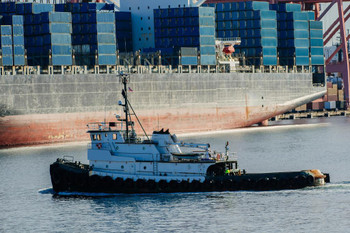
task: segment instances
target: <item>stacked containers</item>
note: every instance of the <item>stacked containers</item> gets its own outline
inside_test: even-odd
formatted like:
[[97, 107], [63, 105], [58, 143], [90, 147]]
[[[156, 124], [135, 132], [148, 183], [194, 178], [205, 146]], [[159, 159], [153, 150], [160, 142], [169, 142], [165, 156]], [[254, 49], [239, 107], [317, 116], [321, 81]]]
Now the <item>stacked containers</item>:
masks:
[[309, 65], [309, 37], [308, 24], [309, 12], [301, 12], [301, 4], [289, 4], [281, 3], [279, 4], [274, 4], [270, 5], [271, 9], [275, 10], [277, 11], [278, 27], [278, 51], [280, 59], [280, 65], [287, 65], [291, 66], [296, 65]]
[[[41, 59], [43, 46], [43, 42], [41, 37], [39, 36], [41, 35], [40, 30], [41, 32], [40, 23], [40, 14], [25, 14], [24, 17], [24, 41], [25, 47], [27, 51], [27, 55], [28, 65], [33, 66], [37, 65], [41, 65]], [[24, 4], [17, 4], [19, 5], [23, 5], [24, 7]]]
[[13, 60], [12, 41], [12, 26], [8, 25], [1, 25], [0, 28], [1, 45], [2, 55], [2, 65], [5, 66], [12, 66], [13, 64]]
[[322, 21], [318, 21], [310, 20], [309, 23], [309, 28], [310, 34], [309, 38], [310, 42], [310, 47], [311, 65], [324, 65], [323, 45], [323, 30]]
[[[215, 38], [215, 27], [214, 8], [202, 7], [192, 7], [188, 8], [180, 8], [158, 9], [154, 9], [155, 39], [155, 43], [156, 49], [175, 47], [179, 50], [182, 47], [189, 47], [193, 48], [195, 47], [199, 49], [201, 55], [200, 64], [203, 65], [216, 65]], [[186, 58], [181, 65], [194, 65], [194, 58], [191, 59], [186, 62]]]
[[241, 44], [236, 47], [236, 53], [244, 53], [247, 58], [248, 63], [252, 65], [277, 65], [277, 29], [276, 12], [269, 10], [269, 4], [266, 2], [258, 2], [250, 1], [248, 2], [236, 2], [220, 3], [216, 4], [216, 8], [217, 16], [216, 14], [217, 28], [217, 37], [222, 38], [228, 38], [241, 37]]
[[[67, 12], [46, 12], [40, 14], [41, 24], [41, 38], [43, 38], [43, 46], [42, 63], [44, 66], [48, 65], [72, 65], [72, 54], [71, 37], [72, 29], [71, 18], [71, 14]], [[52, 59], [52, 63], [50, 64], [50, 54]]]
[[11, 2], [4, 2], [0, 3], [0, 15], [5, 16], [7, 16], [15, 14], [16, 10], [16, 5], [15, 1]]
[[198, 63], [198, 51], [197, 47], [182, 47], [181, 50], [181, 65], [197, 65]]
[[25, 59], [24, 38], [24, 33], [23, 16], [17, 15], [9, 15], [11, 16], [7, 16], [3, 17], [2, 22], [3, 25], [12, 25], [12, 33], [13, 45], [12, 43], [13, 49], [13, 65], [25, 65]]
[[27, 3], [16, 3], [16, 14], [23, 15], [24, 31], [24, 45], [27, 52], [28, 65], [44, 65], [49, 63], [44, 61], [49, 59], [44, 56], [44, 39], [42, 31], [41, 13], [46, 12], [53, 12], [53, 4]]
[[132, 40], [132, 27], [131, 16], [131, 12], [115, 12], [115, 20], [116, 32], [117, 48], [118, 48], [120, 52], [131, 52], [133, 51]]
[[[192, 29], [199, 27], [199, 34], [198, 32], [199, 40], [200, 62], [201, 65], [216, 65], [216, 61], [215, 38], [215, 9], [210, 7], [205, 8], [201, 7], [202, 8], [193, 8], [192, 13], [190, 8], [185, 8], [185, 16], [191, 16], [194, 18], [198, 13], [199, 21], [191, 19], [192, 25], [195, 27]], [[185, 21], [187, 21], [189, 20], [185, 18]], [[185, 26], [187, 23], [185, 22]]]
[[72, 22], [73, 26], [72, 41], [73, 48], [75, 52], [76, 64], [79, 65], [86, 65], [90, 66], [95, 65], [116, 65], [116, 49], [115, 16], [112, 5], [101, 3], [75, 3], [73, 4], [56, 4], [55, 7], [56, 11], [61, 11], [72, 12]]
[[51, 12], [55, 9], [54, 8], [52, 4], [34, 3], [16, 3], [15, 8], [16, 14], [21, 15], [39, 14], [45, 12]]
[[90, 37], [91, 41], [91, 50], [93, 53], [95, 47], [98, 55], [98, 65], [116, 65], [116, 47], [115, 16], [114, 12], [97, 12], [90, 15], [89, 19], [92, 18], [93, 22], [92, 28], [96, 27], [97, 37]]

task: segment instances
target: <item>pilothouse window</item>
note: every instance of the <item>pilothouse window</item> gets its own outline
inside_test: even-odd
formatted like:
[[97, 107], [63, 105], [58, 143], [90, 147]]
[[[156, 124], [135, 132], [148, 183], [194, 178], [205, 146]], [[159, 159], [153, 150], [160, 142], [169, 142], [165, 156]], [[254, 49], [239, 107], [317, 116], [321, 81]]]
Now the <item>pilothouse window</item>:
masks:
[[95, 135], [97, 136], [97, 140], [100, 141], [101, 141], [101, 135], [99, 134]]
[[117, 140], [117, 134], [113, 134], [113, 140]]

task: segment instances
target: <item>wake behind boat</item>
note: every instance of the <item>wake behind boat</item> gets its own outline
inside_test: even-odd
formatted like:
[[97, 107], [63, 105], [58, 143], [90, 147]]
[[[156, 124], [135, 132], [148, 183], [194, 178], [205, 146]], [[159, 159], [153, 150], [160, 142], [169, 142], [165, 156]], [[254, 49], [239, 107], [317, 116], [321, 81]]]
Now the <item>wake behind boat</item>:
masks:
[[150, 138], [147, 134], [142, 138], [136, 135], [132, 114], [143, 128], [128, 99], [128, 84], [130, 80], [130, 76], [126, 74], [120, 74], [120, 80], [123, 85], [122, 95], [125, 101], [118, 104], [124, 108], [125, 119], [118, 118], [117, 122], [104, 122], [88, 124], [88, 131], [91, 141], [87, 153], [89, 164], [83, 164], [67, 158], [59, 159], [49, 166], [53, 188], [56, 193], [68, 191], [68, 192], [139, 193], [180, 192], [223, 191], [250, 190], [269, 190], [296, 189], [311, 186], [323, 185], [329, 181], [329, 175], [322, 173], [318, 170], [308, 170], [292, 172], [250, 174], [238, 168], [237, 158], [229, 150], [228, 141], [225, 147], [225, 152], [219, 152], [212, 151], [209, 144], [200, 144], [179, 142], [175, 134], [170, 134], [169, 130], [154, 131]]

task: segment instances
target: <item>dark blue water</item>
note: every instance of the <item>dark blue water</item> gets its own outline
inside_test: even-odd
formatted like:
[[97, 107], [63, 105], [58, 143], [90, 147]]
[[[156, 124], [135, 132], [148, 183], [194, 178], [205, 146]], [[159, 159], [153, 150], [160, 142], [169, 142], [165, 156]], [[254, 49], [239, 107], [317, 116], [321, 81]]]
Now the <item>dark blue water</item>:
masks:
[[305, 121], [293, 121], [299, 125], [288, 126], [292, 121], [279, 122], [277, 126], [262, 128], [247, 129], [211, 135], [191, 136], [184, 139], [194, 142], [208, 142], [218, 150], [223, 150], [226, 141], [230, 142], [231, 150], [237, 152], [241, 168], [245, 168], [249, 172], [289, 171], [315, 168], [330, 173], [332, 182], [323, 187], [284, 191], [262, 192], [223, 192], [138, 195], [121, 195], [86, 197], [57, 197], [52, 195], [50, 187], [49, 166], [58, 156], [73, 155], [76, 160], [86, 162], [86, 145], [77, 145], [23, 148], [0, 151], [0, 232], [349, 232], [350, 226], [350, 120], [347, 116], [328, 119], [313, 119]]

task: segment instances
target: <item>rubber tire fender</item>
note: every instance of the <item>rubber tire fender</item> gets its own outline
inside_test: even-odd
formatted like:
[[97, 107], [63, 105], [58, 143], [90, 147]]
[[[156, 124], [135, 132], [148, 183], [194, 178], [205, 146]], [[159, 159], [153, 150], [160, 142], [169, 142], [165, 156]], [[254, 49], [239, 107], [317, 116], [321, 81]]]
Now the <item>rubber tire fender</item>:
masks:
[[102, 179], [102, 181], [103, 191], [110, 192], [112, 192], [114, 188], [114, 179], [110, 176], [104, 176]]
[[93, 175], [89, 177], [89, 187], [91, 191], [97, 191], [95, 190], [99, 187], [101, 180], [100, 176], [96, 175]]
[[157, 183], [153, 180], [148, 180], [146, 186], [147, 184], [148, 191], [153, 193], [154, 192], [158, 191], [157, 190]]
[[169, 185], [168, 184], [166, 180], [160, 180], [158, 183], [158, 189], [159, 187], [160, 191], [165, 192], [167, 191]]
[[309, 175], [306, 177], [307, 183], [309, 186], [313, 186], [315, 183], [315, 178], [311, 175]]

